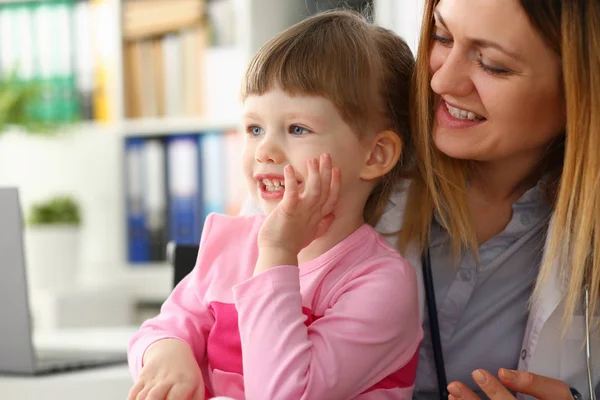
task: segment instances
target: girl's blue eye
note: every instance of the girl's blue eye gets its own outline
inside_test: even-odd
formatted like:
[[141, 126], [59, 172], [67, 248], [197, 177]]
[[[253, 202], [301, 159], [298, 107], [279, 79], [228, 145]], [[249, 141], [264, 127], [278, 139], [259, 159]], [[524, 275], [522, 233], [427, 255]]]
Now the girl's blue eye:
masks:
[[304, 135], [310, 132], [309, 130], [300, 126], [296, 125], [292, 125], [290, 128], [290, 133], [294, 135], [299, 136]]
[[247, 132], [252, 136], [258, 136], [262, 134], [263, 133], [263, 129], [261, 127], [257, 126], [250, 126], [247, 128]]

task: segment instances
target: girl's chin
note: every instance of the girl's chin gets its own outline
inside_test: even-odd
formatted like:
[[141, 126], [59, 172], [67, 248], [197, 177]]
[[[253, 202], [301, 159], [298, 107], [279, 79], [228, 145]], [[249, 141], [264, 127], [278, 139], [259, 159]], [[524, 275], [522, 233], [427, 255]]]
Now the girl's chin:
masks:
[[277, 206], [279, 202], [280, 201], [267, 201], [260, 199], [259, 201], [259, 205], [263, 213], [266, 215], [270, 214]]

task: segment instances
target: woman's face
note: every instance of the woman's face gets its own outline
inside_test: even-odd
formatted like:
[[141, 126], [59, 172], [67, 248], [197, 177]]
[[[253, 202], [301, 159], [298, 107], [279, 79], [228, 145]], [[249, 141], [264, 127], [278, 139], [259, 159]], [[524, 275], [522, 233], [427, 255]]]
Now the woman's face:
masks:
[[566, 119], [561, 80], [560, 58], [533, 27], [518, 0], [440, 0], [436, 8], [430, 55], [431, 87], [436, 95], [436, 114], [433, 135], [437, 147], [444, 153], [455, 158], [482, 161], [510, 161], [539, 159], [549, 143], [564, 129]]

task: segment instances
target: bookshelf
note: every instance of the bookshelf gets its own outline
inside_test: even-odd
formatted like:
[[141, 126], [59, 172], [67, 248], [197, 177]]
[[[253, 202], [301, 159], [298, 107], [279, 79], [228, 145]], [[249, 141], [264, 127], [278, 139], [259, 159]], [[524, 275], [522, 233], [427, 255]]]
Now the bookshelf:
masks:
[[[277, 33], [303, 18], [307, 15], [304, 0], [292, 0], [284, 2], [276, 0], [231, 0], [235, 28], [234, 43], [224, 42], [223, 46], [206, 50], [204, 69], [205, 84], [202, 89], [205, 93], [205, 116], [179, 116], [160, 117], [154, 116], [136, 119], [126, 118], [118, 126], [124, 141], [133, 138], [139, 138], [161, 140], [165, 142], [183, 133], [195, 133], [201, 136], [207, 132], [226, 132], [235, 131], [239, 126], [239, 110], [237, 103], [240, 80], [231, 79], [232, 76], [240, 76], [249, 59], [261, 45]], [[171, 267], [162, 262], [128, 264], [114, 278], [127, 287], [132, 288], [140, 300], [150, 302], [163, 299], [169, 294], [172, 272]]]

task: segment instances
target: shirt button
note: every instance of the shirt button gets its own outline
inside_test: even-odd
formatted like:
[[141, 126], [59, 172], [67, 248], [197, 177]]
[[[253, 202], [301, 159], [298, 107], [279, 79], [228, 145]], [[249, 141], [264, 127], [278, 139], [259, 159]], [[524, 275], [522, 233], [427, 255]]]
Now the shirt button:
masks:
[[464, 269], [459, 272], [459, 278], [464, 282], [471, 280], [472, 274], [470, 270]]
[[523, 213], [520, 219], [522, 224], [526, 226], [530, 224], [531, 222], [531, 217], [529, 213]]
[[524, 348], [521, 352], [521, 359], [524, 360], [526, 359], [527, 355], [527, 350], [525, 349]]

